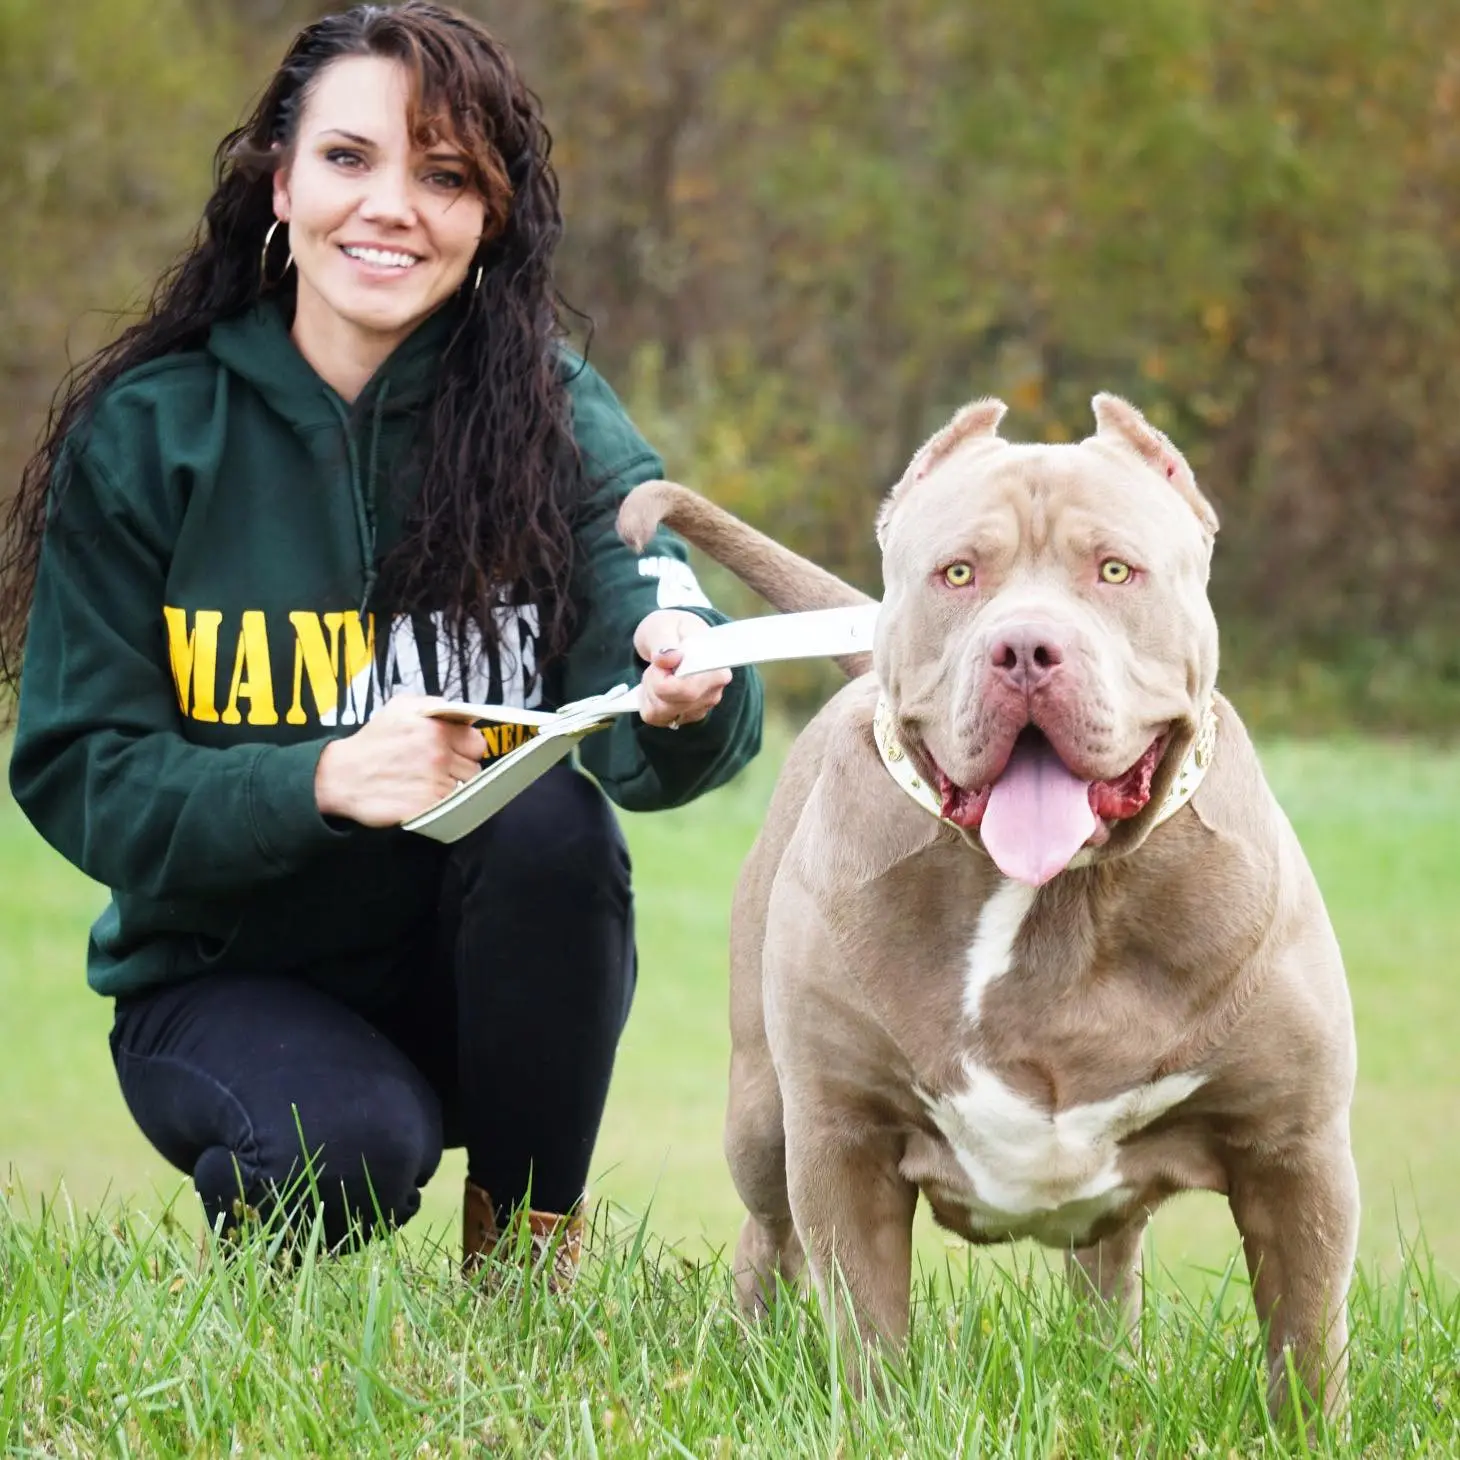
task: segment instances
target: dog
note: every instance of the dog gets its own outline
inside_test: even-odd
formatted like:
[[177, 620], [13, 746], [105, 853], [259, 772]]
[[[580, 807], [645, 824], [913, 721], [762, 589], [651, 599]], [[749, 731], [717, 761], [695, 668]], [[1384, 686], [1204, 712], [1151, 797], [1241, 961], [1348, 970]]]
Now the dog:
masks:
[[[1269, 1399], [1275, 1414], [1288, 1404], [1285, 1357], [1328, 1415], [1341, 1412], [1359, 1199], [1349, 1128], [1357, 1047], [1342, 955], [1312, 872], [1233, 707], [1217, 690], [1218, 630], [1206, 590], [1218, 520], [1181, 452], [1127, 400], [1096, 395], [1094, 434], [1074, 444], [1020, 444], [1000, 437], [1001, 401], [974, 401], [920, 448], [876, 517], [885, 587], [870, 653], [841, 661], [852, 678], [793, 743], [734, 897], [731, 939], [731, 1062], [724, 1151], [747, 1213], [733, 1263], [740, 1306], [758, 1314], [807, 1266], [825, 1307], [840, 1280], [852, 1311], [840, 1338], [900, 1346], [909, 1325], [913, 1218], [920, 1193], [938, 1224], [976, 1244], [1028, 1238], [1065, 1250], [1070, 1277], [1130, 1332], [1138, 1315], [1142, 1232], [1162, 1200], [1188, 1188], [1224, 1194], [1239, 1230], [1268, 1341]], [[634, 546], [664, 520], [785, 613], [872, 600], [676, 483], [653, 482], [625, 498], [618, 530]]]

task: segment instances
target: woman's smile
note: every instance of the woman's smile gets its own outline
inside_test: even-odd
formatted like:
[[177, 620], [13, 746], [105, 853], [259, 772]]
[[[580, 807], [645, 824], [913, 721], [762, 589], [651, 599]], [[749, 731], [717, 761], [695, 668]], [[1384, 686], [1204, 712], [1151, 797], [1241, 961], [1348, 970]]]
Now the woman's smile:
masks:
[[363, 266], [365, 272], [388, 278], [400, 277], [419, 262], [419, 257], [413, 253], [378, 246], [347, 244], [341, 246], [341, 250], [347, 257]]

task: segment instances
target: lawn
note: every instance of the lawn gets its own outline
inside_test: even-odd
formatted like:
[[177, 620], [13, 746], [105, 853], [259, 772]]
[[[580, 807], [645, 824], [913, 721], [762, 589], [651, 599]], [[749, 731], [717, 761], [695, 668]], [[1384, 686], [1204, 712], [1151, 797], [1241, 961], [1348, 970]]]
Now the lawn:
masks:
[[[1343, 943], [1355, 1002], [1362, 1068], [1353, 1124], [1366, 1209], [1360, 1250], [1364, 1281], [1372, 1285], [1369, 1383], [1391, 1387], [1366, 1424], [1403, 1453], [1392, 1425], [1422, 1391], [1436, 1414], [1452, 1415], [1460, 1339], [1454, 1295], [1460, 1270], [1460, 1172], [1455, 1161], [1460, 925], [1460, 753], [1395, 743], [1267, 744], [1263, 760], [1313, 862]], [[596, 1384], [642, 1386], [659, 1357], [695, 1388], [708, 1381], [694, 1367], [719, 1341], [725, 1283], [714, 1258], [733, 1241], [740, 1214], [718, 1145], [727, 1060], [725, 942], [731, 888], [768, 796], [778, 754], [772, 750], [732, 787], [682, 812], [624, 818], [636, 862], [642, 976], [597, 1157], [594, 1191], [614, 1232], [671, 1248], [636, 1277], [630, 1263], [605, 1263], [601, 1340], [544, 1328], [538, 1367], [555, 1342], [591, 1368], [581, 1417], [574, 1408], [554, 1453], [594, 1453], [585, 1436], [608, 1440]], [[168, 1202], [189, 1234], [197, 1223], [192, 1198], [133, 1128], [116, 1088], [105, 1046], [108, 1006], [87, 991], [80, 968], [86, 930], [101, 894], [45, 847], [6, 799], [0, 802], [0, 1174], [8, 1170], [9, 1216], [0, 1210], [0, 1262], [44, 1274], [68, 1251], [94, 1250], [94, 1262], [57, 1296], [56, 1353], [77, 1342], [74, 1309], [114, 1312], [123, 1328], [184, 1321], [164, 1305], [133, 1310], [138, 1272], [168, 1279], [178, 1314], [236, 1336], [241, 1310], [191, 1296], [202, 1281], [166, 1244], [184, 1239], [144, 1233]], [[1224, 1302], [1220, 1283], [1236, 1252], [1235, 1233], [1220, 1199], [1191, 1195], [1170, 1205], [1153, 1224], [1154, 1280], [1167, 1304], [1187, 1303], [1159, 1366], [1179, 1373], [1188, 1347], [1247, 1307], [1240, 1278]], [[388, 1288], [403, 1362], [425, 1364], [400, 1316], [418, 1302], [457, 1314], [430, 1342], [458, 1343], [464, 1319], [441, 1293], [412, 1299], [399, 1288], [413, 1263], [445, 1267], [455, 1238], [461, 1166], [458, 1152], [432, 1184], [398, 1254], [356, 1259], [363, 1280]], [[1238, 1449], [1257, 1432], [1240, 1339], [1217, 1345], [1238, 1368], [1197, 1369], [1187, 1429], [1171, 1430], [1172, 1453], [1188, 1453], [1192, 1435], [1228, 1434]], [[1046, 1346], [1004, 1407], [1009, 1453], [1051, 1453], [1080, 1428], [1038, 1428], [1061, 1383], [1060, 1314], [1050, 1314]], [[1028, 1296], [1029, 1248], [975, 1263], [977, 1303], [928, 1320], [970, 1344]], [[679, 1258], [695, 1265], [677, 1291], [681, 1346], [659, 1356], [624, 1317], [630, 1287], [678, 1282]], [[968, 1285], [963, 1256], [920, 1222], [920, 1256], [943, 1297]], [[775, 1410], [775, 1384], [708, 1411], [680, 1434], [742, 1434], [729, 1419]], [[283, 1306], [249, 1322], [298, 1325], [298, 1307], [327, 1300], [293, 1287], [266, 1300]], [[801, 1445], [821, 1454], [835, 1446], [834, 1416], [808, 1417]], [[357, 1347], [353, 1299], [324, 1283]], [[785, 1363], [818, 1362], [798, 1329]], [[631, 1453], [681, 1453], [639, 1431]], [[980, 1365], [1021, 1364], [1016, 1339], [1013, 1351], [982, 1353]], [[0, 1401], [4, 1396], [6, 1326], [0, 1308]], [[62, 1214], [41, 1220], [41, 1205], [59, 1197]], [[1421, 1265], [1404, 1261], [1412, 1243], [1422, 1245]], [[1381, 1379], [1402, 1351], [1408, 1368]], [[18, 1359], [24, 1324], [8, 1334]], [[908, 1442], [895, 1427], [882, 1436], [890, 1444]], [[107, 1225], [126, 1207], [121, 1236]], [[31, 1319], [45, 1310], [38, 1286]], [[491, 1406], [478, 1388], [470, 1404]]]

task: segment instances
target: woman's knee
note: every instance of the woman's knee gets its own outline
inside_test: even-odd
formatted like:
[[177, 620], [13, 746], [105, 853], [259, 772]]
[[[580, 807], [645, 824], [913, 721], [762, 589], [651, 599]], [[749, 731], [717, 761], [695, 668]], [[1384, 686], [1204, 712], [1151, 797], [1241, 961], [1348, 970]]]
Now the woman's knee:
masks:
[[394, 1089], [395, 1082], [386, 1080], [368, 1098], [344, 1098], [328, 1107], [290, 1112], [269, 1127], [255, 1128], [252, 1141], [241, 1151], [215, 1145], [202, 1152], [194, 1166], [193, 1179], [211, 1222], [231, 1227], [246, 1210], [282, 1218], [292, 1227], [306, 1226], [318, 1215], [327, 1245], [335, 1246], [353, 1233], [367, 1237], [378, 1225], [395, 1226], [409, 1220], [419, 1209], [422, 1188], [440, 1163], [442, 1141], [440, 1111], [425, 1109], [414, 1090]]

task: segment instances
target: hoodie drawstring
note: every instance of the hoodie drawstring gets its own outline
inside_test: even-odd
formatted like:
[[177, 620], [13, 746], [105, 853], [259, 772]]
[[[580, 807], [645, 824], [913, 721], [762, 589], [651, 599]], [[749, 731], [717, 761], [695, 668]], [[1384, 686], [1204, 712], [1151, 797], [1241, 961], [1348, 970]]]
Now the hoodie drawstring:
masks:
[[362, 499], [366, 528], [365, 579], [361, 610], [362, 619], [377, 582], [376, 560], [377, 518], [375, 508], [376, 478], [381, 430], [389, 387], [389, 382], [383, 383], [372, 412], [371, 428]]
[[373, 411], [368, 462], [368, 478], [362, 478], [361, 466], [348, 411], [332, 394], [325, 395], [340, 418], [344, 436], [349, 470], [350, 485], [362, 565], [363, 587], [359, 613], [363, 620], [377, 580], [375, 564], [376, 522], [371, 496], [377, 457], [383, 405], [386, 390], [382, 389]]

